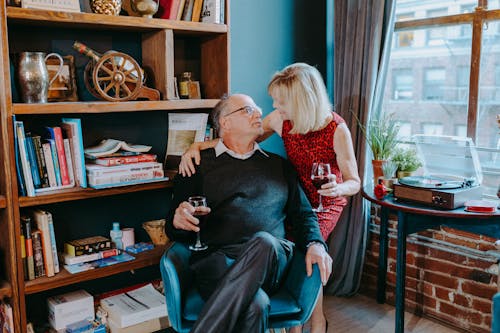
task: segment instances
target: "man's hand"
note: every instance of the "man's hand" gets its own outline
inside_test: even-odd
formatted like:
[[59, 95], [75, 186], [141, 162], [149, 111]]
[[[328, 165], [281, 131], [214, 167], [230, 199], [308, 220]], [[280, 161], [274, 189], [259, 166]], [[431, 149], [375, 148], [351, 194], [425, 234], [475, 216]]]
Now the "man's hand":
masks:
[[317, 264], [320, 271], [321, 280], [323, 285], [326, 285], [332, 271], [332, 264], [333, 260], [325, 250], [324, 246], [318, 243], [308, 247], [305, 259], [306, 263], [306, 268], [307, 276], [312, 276], [312, 265]]
[[[200, 163], [200, 149], [197, 145], [192, 144], [188, 150], [182, 155], [180, 164], [179, 165], [179, 172], [184, 176], [190, 176], [195, 173], [195, 165], [193, 164], [199, 165]], [[193, 162], [193, 158], [194, 159], [194, 163]]]
[[[198, 226], [200, 220], [192, 215], [195, 211], [195, 207], [191, 206], [188, 202], [184, 201], [177, 207], [173, 220], [173, 225], [176, 229], [180, 229], [190, 231], [198, 232], [200, 229]], [[201, 206], [196, 208], [200, 211], [206, 211], [207, 213], [211, 212], [209, 207], [201, 207]]]

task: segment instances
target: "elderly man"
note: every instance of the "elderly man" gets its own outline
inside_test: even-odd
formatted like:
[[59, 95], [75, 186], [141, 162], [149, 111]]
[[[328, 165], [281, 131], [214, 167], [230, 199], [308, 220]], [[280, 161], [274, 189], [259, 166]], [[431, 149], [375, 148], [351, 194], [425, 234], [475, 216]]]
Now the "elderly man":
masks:
[[[216, 147], [202, 152], [202, 162], [192, 177], [175, 177], [173, 208], [166, 229], [169, 237], [173, 240], [194, 243], [195, 233], [200, 231], [202, 241], [209, 246], [207, 250], [193, 252], [190, 265], [195, 274], [196, 283], [201, 295], [207, 300], [191, 332], [209, 333], [246, 332], [266, 332], [269, 306], [269, 297], [280, 285], [294, 251], [298, 250], [306, 253], [306, 271], [311, 274], [313, 264], [318, 264], [323, 284], [327, 281], [330, 274], [332, 261], [326, 251], [326, 245], [322, 239], [316, 217], [299, 185], [295, 172], [287, 161], [276, 155], [263, 151], [255, 141], [262, 133], [262, 113], [250, 97], [242, 94], [237, 94], [221, 99], [212, 112], [213, 125], [217, 127], [221, 140]], [[196, 209], [185, 200], [191, 195], [203, 195], [207, 197], [209, 214], [205, 224], [199, 227], [199, 220], [192, 215]], [[285, 239], [285, 224], [290, 227], [295, 244]]]

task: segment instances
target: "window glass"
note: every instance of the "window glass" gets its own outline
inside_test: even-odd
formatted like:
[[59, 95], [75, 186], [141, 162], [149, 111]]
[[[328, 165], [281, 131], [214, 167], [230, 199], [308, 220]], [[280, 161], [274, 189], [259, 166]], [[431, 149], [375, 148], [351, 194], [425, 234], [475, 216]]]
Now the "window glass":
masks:
[[[414, 40], [414, 36], [412, 31], [401, 31], [403, 32], [398, 32], [395, 39], [396, 47], [409, 47], [413, 45]], [[399, 21], [403, 21], [411, 19], [414, 17], [414, 13], [403, 13], [405, 14], [400, 14], [396, 15], [396, 20]]]
[[500, 50], [497, 45], [500, 41], [498, 32], [500, 23], [499, 21], [490, 21], [487, 25], [488, 29], [483, 32], [480, 69], [479, 88], [477, 131], [476, 145], [486, 148], [479, 151], [479, 155], [483, 169], [483, 183], [487, 188], [490, 193], [494, 194], [500, 184], [500, 144], [500, 129], [496, 119], [500, 112]]
[[421, 133], [425, 134], [426, 135], [443, 135], [443, 124], [439, 123], [422, 123], [422, 129]]
[[393, 80], [394, 83], [393, 88], [393, 100], [411, 100], [413, 97], [413, 77], [411, 69], [396, 69], [392, 72], [394, 77]]
[[423, 71], [424, 75], [423, 76], [423, 100], [440, 100], [444, 99], [445, 87], [445, 68], [424, 68]]

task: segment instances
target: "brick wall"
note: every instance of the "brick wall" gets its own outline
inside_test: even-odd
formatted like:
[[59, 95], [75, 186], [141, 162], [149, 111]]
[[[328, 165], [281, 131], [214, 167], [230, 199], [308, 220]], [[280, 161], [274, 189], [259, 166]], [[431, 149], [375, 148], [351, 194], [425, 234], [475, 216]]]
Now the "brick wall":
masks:
[[[497, 284], [499, 251], [494, 246], [496, 239], [445, 227], [437, 229], [428, 230], [411, 235], [407, 237], [406, 296], [406, 310], [445, 322], [450, 325], [467, 331], [485, 333], [491, 331], [491, 299], [498, 290]], [[365, 294], [375, 297], [379, 247], [379, 206], [372, 206], [372, 216], [361, 290]], [[389, 219], [389, 239], [387, 281], [387, 302], [392, 305], [395, 301], [396, 267], [396, 241], [397, 215], [391, 215]]]

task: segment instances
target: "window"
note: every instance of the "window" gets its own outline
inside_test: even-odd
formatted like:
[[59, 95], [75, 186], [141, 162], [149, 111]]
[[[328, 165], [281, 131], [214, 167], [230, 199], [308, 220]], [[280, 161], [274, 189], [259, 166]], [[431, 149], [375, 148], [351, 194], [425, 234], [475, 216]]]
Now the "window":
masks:
[[426, 135], [443, 135], [444, 131], [443, 130], [443, 125], [439, 123], [422, 123], [422, 133]]
[[[387, 82], [382, 108], [383, 112], [393, 113], [401, 126], [399, 138], [403, 141], [415, 134], [435, 134], [463, 136], [471, 137], [476, 145], [483, 170], [483, 185], [485, 195], [490, 199], [495, 198], [500, 176], [500, 133], [495, 116], [500, 113], [500, 17], [500, 11], [491, 9], [500, 9], [500, 0], [489, 0], [487, 12], [474, 10], [479, 1], [473, 0], [448, 0], [432, 1], [410, 0], [396, 0], [396, 15], [398, 19], [395, 25]], [[472, 31], [472, 23], [475, 18], [483, 21], [479, 26], [482, 30], [482, 40], [473, 40]], [[402, 47], [398, 39], [401, 33], [408, 33], [412, 41], [409, 45]], [[479, 66], [479, 72], [471, 70], [471, 63]], [[481, 52], [473, 52], [473, 48], [481, 46]], [[469, 105], [469, 95], [474, 102]], [[474, 87], [476, 82], [478, 83], [477, 92]]]
[[424, 69], [423, 95], [423, 100], [442, 100], [444, 97], [445, 73], [444, 68], [433, 68], [429, 69]]
[[393, 72], [393, 100], [411, 100], [413, 97], [413, 77], [411, 69], [394, 69]]

